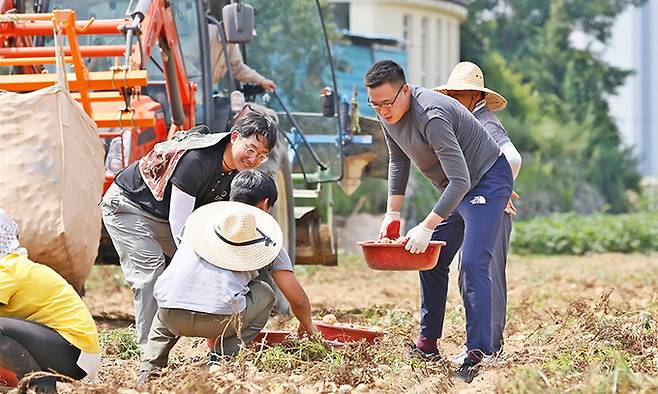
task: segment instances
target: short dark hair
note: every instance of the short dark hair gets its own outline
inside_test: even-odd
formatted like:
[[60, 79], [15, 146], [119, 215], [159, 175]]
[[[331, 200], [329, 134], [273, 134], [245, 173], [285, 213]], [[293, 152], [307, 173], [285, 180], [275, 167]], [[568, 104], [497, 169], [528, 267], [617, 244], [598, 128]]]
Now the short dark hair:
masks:
[[406, 83], [404, 71], [400, 65], [391, 60], [381, 60], [372, 65], [367, 72], [364, 80], [367, 88], [375, 88], [385, 83], [397, 83], [402, 84]]
[[231, 129], [231, 131], [235, 131], [239, 133], [241, 137], [247, 138], [254, 135], [266, 138], [268, 150], [272, 150], [277, 142], [279, 128], [276, 120], [272, 117], [259, 111], [252, 110], [239, 119]]
[[278, 193], [275, 182], [271, 176], [261, 170], [250, 169], [239, 172], [234, 178], [231, 183], [230, 198], [231, 201], [241, 202], [253, 206], [267, 198], [269, 203], [269, 209], [273, 206], [278, 197]]

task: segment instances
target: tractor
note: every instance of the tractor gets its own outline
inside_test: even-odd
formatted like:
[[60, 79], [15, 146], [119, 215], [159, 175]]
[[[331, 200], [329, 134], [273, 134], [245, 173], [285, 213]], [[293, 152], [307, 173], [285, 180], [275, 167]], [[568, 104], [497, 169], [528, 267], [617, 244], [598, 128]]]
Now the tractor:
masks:
[[[266, 170], [274, 175], [281, 198], [272, 211], [284, 231], [284, 245], [296, 264], [337, 265], [337, 250], [333, 227], [332, 206], [332, 189], [336, 183], [349, 193], [357, 187], [362, 174], [386, 177], [386, 151], [379, 127], [374, 119], [357, 117], [358, 112], [350, 100], [340, 100], [330, 44], [340, 38], [325, 18], [325, 9], [319, 0], [251, 0], [249, 4], [238, 1], [172, 0], [36, 0], [32, 2], [0, 0], [0, 65], [4, 71], [0, 78], [0, 89], [21, 92], [31, 91], [54, 84], [53, 66], [57, 54], [53, 31], [68, 41], [62, 49], [69, 71], [69, 88], [84, 109], [96, 123], [99, 137], [104, 141], [106, 172], [105, 190], [119, 171], [151, 150], [153, 146], [179, 130], [189, 129], [196, 124], [205, 124], [214, 132], [223, 132], [231, 128], [233, 116], [247, 103], [253, 102], [270, 107], [277, 112], [283, 138]], [[223, 56], [228, 73], [216, 84], [210, 78], [218, 59], [211, 59], [209, 25], [216, 25], [224, 48], [231, 44], [239, 44], [245, 63], [278, 83], [275, 92], [265, 92], [260, 87], [241, 84], [235, 80], [228, 56]], [[98, 261], [109, 264], [118, 261], [106, 233], [102, 238]]]

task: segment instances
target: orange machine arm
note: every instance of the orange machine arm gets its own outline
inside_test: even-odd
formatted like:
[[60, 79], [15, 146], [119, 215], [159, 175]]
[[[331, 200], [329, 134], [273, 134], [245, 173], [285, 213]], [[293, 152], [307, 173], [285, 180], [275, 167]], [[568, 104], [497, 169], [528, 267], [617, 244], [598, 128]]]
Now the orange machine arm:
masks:
[[[64, 48], [66, 61], [74, 64], [76, 79], [79, 85], [81, 103], [87, 112], [91, 115], [89, 88], [86, 82], [89, 77], [82, 58], [89, 57], [118, 57], [125, 54], [127, 45], [79, 46], [75, 36], [87, 34], [122, 34], [128, 32], [134, 21], [130, 19], [75, 21], [73, 13], [67, 10], [57, 10], [49, 14], [3, 14], [3, 20], [0, 24], [0, 65], [24, 66], [24, 73], [32, 74], [39, 71], [32, 68], [42, 64], [55, 63], [55, 47], [32, 47], [31, 37], [52, 35], [53, 29], [53, 16], [56, 24], [69, 39], [69, 46]], [[162, 54], [168, 97], [171, 109], [172, 122], [178, 130], [194, 127], [195, 111], [195, 96], [196, 84], [188, 80], [180, 47], [172, 8], [169, 0], [143, 0], [137, 2], [142, 12], [132, 14], [142, 16], [139, 31], [133, 31], [129, 34], [141, 34], [142, 42], [141, 49], [134, 40], [130, 49], [129, 64], [125, 65], [129, 70], [118, 67], [113, 68], [112, 77], [112, 88], [115, 88], [114, 79], [118, 78], [125, 83], [119, 84], [118, 88], [125, 84], [126, 75], [145, 67], [154, 48], [159, 44]], [[0, 14], [13, 8], [14, 2], [10, 0], [0, 0]], [[13, 85], [13, 81], [2, 81], [2, 85], [8, 83]]]
[[157, 42], [162, 52], [163, 66], [172, 113], [172, 121], [179, 128], [187, 129], [194, 126], [194, 95], [196, 88], [196, 84], [188, 80], [178, 37], [172, 8], [169, 1], [163, 0], [153, 0], [150, 5], [144, 18], [141, 28], [144, 60], [140, 58], [139, 48], [134, 48], [131, 58], [131, 68], [135, 69], [146, 64]]

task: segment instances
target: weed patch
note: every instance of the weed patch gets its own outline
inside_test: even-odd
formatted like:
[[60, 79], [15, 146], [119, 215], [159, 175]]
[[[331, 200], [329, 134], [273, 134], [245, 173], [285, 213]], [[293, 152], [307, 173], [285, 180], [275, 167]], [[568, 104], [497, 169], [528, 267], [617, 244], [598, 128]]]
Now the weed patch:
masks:
[[656, 331], [657, 323], [655, 317], [646, 311], [625, 312], [612, 305], [610, 301], [612, 290], [603, 293], [597, 301], [593, 302], [582, 299], [573, 300], [563, 311], [553, 311], [549, 314], [554, 323], [539, 327], [535, 336], [535, 345], [542, 345], [543, 353], [532, 356], [527, 354], [522, 360], [540, 368], [516, 368], [511, 371], [510, 379], [500, 390], [506, 392], [533, 392], [538, 388], [581, 389], [585, 380], [587, 387], [595, 392], [620, 392], [635, 391], [654, 384], [650, 377], [658, 372], [658, 364], [654, 361], [658, 355], [658, 335]]
[[100, 333], [100, 341], [103, 348], [104, 348], [105, 354], [112, 355], [124, 360], [139, 358], [139, 348], [136, 340], [135, 331], [131, 326], [126, 328], [122, 328], [102, 330]]

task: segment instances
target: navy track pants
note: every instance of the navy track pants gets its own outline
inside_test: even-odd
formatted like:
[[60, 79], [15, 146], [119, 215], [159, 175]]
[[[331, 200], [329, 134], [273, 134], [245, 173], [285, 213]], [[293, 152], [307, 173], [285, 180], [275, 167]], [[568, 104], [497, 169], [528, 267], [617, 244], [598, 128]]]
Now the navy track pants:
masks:
[[420, 272], [421, 292], [421, 311], [420, 334], [427, 338], [440, 338], [442, 334], [448, 286], [449, 266], [460, 247], [463, 247], [462, 269], [467, 338], [466, 345], [469, 350], [478, 350], [486, 354], [492, 354], [491, 338], [492, 334], [492, 290], [489, 269], [496, 243], [504, 210], [511, 196], [513, 185], [512, 170], [502, 154], [484, 175], [478, 184], [469, 191], [454, 212], [434, 230], [432, 240], [443, 240], [448, 244], [442, 249], [436, 267], [431, 270]]

